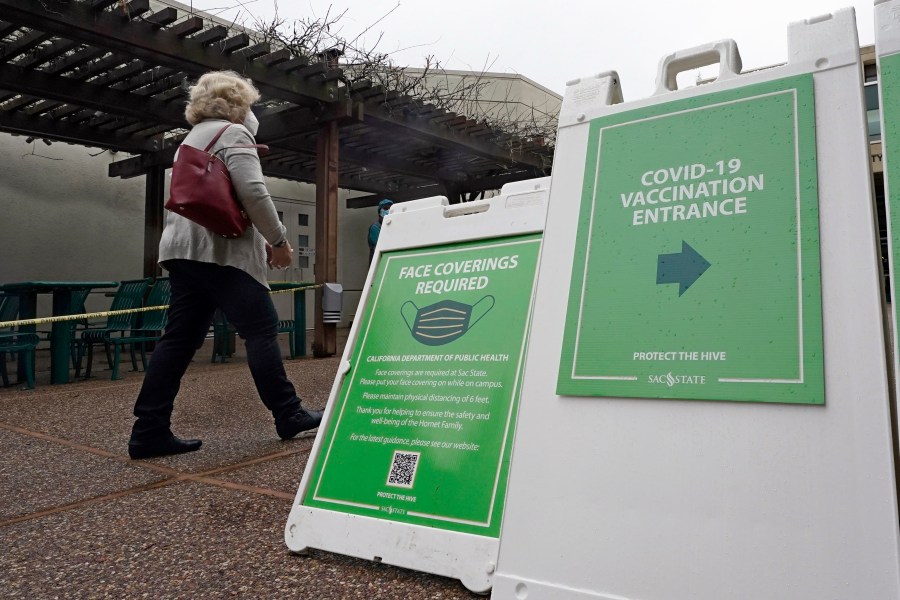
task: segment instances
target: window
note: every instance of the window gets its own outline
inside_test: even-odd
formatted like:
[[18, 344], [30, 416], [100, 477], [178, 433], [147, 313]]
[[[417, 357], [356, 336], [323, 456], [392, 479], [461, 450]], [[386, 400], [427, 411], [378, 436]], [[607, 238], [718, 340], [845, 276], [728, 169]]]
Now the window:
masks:
[[868, 83], [877, 81], [877, 67], [875, 62], [868, 64], [864, 65], [864, 79], [865, 83]]
[[869, 139], [871, 141], [879, 141], [881, 136], [880, 110], [878, 85], [875, 81], [871, 83], [866, 83], [864, 88], [866, 111]]
[[304, 213], [299, 213], [298, 216], [298, 225], [301, 226], [305, 227], [309, 225], [309, 215]]
[[277, 214], [279, 221], [283, 223], [284, 221], [284, 215], [283, 211], [277, 211]]
[[[297, 246], [299, 251], [298, 256], [298, 266], [301, 268], [310, 268], [309, 247], [309, 235], [297, 235]], [[307, 217], [307, 215], [300, 215], [300, 217]]]

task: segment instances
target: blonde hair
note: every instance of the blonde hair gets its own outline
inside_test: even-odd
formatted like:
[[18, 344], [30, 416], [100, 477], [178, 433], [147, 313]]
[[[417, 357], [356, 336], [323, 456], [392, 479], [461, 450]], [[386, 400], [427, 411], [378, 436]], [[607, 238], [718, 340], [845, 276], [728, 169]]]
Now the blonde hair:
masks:
[[206, 118], [214, 118], [223, 119], [233, 122], [240, 122], [244, 119], [252, 104], [259, 100], [260, 94], [250, 79], [245, 78], [233, 71], [214, 71], [202, 75], [195, 84], [190, 88], [189, 99], [185, 112], [185, 117], [190, 124], [195, 125]]

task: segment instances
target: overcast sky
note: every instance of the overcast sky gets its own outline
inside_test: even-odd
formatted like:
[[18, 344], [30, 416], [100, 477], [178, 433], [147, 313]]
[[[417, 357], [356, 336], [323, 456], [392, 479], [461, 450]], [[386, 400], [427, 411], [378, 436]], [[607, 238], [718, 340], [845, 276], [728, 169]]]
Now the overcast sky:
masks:
[[[332, 15], [347, 11], [340, 21], [342, 38], [353, 39], [369, 27], [363, 38], [365, 47], [371, 47], [383, 33], [378, 50], [391, 52], [398, 66], [422, 66], [425, 55], [432, 55], [449, 69], [519, 73], [562, 95], [568, 80], [607, 70], [618, 70], [626, 102], [651, 95], [659, 59], [667, 53], [722, 39], [735, 39], [746, 70], [787, 61], [786, 35], [788, 23], [854, 6], [861, 45], [874, 43], [873, 0], [840, 3], [829, 0], [756, 0], [744, 3], [721, 0], [645, 0], [607, 1], [562, 0], [537, 3], [507, 0], [459, 0], [444, 2], [429, 0], [358, 0], [352, 1], [282, 0], [277, 13], [287, 20], [324, 16], [330, 8]], [[274, 0], [193, 0], [193, 6], [230, 19], [248, 11], [269, 19], [274, 13]], [[700, 70], [703, 76], [714, 75], [717, 69]], [[223, 7], [238, 6], [241, 1], [243, 8], [222, 11]]]

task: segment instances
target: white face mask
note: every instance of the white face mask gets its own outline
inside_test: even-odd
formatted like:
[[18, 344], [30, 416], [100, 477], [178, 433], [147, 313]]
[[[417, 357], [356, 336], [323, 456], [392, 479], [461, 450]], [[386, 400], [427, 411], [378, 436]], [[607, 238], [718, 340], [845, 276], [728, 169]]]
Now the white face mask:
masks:
[[255, 136], [257, 133], [259, 125], [259, 122], [255, 115], [252, 111], [248, 111], [248, 113], [244, 120], [242, 124], [248, 129], [251, 135]]

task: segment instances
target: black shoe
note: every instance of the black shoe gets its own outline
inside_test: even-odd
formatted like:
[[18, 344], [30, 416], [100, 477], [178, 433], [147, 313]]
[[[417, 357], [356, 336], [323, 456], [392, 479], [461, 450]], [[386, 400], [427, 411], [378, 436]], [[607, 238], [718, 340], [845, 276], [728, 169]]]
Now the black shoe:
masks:
[[322, 421], [323, 411], [308, 410], [301, 408], [298, 412], [276, 422], [276, 429], [278, 436], [284, 440], [291, 439], [299, 433], [317, 428]]
[[197, 450], [202, 446], [202, 441], [198, 439], [192, 439], [184, 440], [172, 435], [170, 437], [164, 438], [160, 438], [148, 441], [129, 441], [129, 455], [131, 459], [141, 459], [192, 452]]

